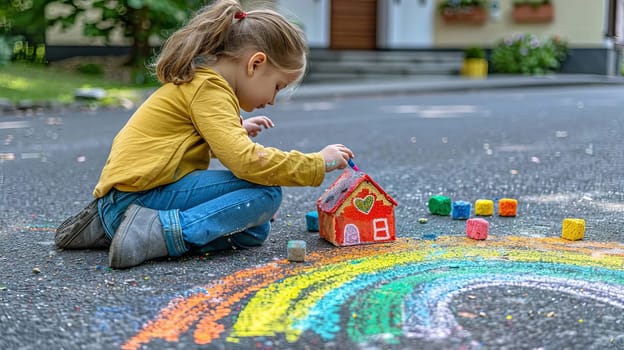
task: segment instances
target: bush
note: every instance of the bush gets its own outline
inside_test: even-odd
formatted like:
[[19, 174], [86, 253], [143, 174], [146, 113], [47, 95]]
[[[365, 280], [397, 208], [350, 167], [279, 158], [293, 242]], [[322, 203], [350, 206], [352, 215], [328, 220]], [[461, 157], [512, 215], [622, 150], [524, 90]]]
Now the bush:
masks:
[[490, 59], [495, 71], [501, 73], [541, 75], [557, 71], [567, 56], [568, 52], [567, 43], [556, 36], [541, 39], [532, 34], [520, 34], [501, 40], [493, 49]]
[[13, 43], [13, 50], [12, 61], [15, 62], [33, 64], [41, 64], [45, 63], [45, 44], [33, 44], [25, 40], [20, 38], [16, 38]]
[[471, 46], [473, 47], [469, 47], [464, 50], [464, 58], [467, 59], [484, 59], [485, 57], [485, 51], [481, 47], [475, 46]]
[[13, 53], [12, 46], [11, 46], [9, 38], [8, 38], [4, 36], [0, 36], [0, 65], [7, 64], [11, 62], [12, 55]]
[[104, 71], [104, 70], [101, 65], [93, 63], [84, 63], [86, 64], [81, 64], [76, 68], [79, 73], [90, 75], [99, 76], [103, 75]]

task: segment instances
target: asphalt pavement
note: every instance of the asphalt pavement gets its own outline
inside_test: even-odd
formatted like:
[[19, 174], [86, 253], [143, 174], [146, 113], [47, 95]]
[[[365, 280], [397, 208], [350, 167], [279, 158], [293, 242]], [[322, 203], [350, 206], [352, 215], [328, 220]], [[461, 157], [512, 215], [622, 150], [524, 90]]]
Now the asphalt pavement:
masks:
[[[287, 188], [269, 240], [260, 248], [152, 261], [129, 270], [108, 269], [106, 250], [62, 251], [53, 247], [54, 228], [70, 213], [87, 204], [113, 138], [133, 110], [61, 110], [21, 111], [0, 116], [0, 349], [17, 349], [461, 349], [624, 349], [624, 148], [620, 140], [624, 130], [624, 79], [600, 76], [558, 75], [542, 77], [490, 77], [482, 81], [455, 77], [434, 77], [305, 84], [267, 112], [278, 126], [260, 134], [257, 142], [288, 150], [316, 151], [327, 143], [343, 142], [356, 152], [356, 163], [400, 204], [395, 208], [397, 242], [336, 248], [307, 230], [304, 216], [339, 173], [330, 173], [319, 188]], [[491, 229], [487, 240], [476, 241], [464, 237], [466, 221], [428, 213], [426, 199], [437, 194], [460, 200], [518, 198], [517, 217], [486, 216]], [[585, 218], [585, 239], [577, 241], [561, 240], [562, 220], [567, 217]], [[297, 239], [307, 242], [307, 259], [303, 264], [286, 261], [287, 242]]]

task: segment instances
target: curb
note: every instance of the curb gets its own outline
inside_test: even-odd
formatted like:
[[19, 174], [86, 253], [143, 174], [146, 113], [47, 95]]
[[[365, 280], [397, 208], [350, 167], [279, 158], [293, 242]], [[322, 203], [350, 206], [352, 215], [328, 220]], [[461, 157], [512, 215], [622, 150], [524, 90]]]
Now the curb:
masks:
[[471, 79], [454, 76], [441, 77], [443, 76], [399, 79], [379, 81], [368, 80], [345, 83], [312, 83], [300, 86], [288, 99], [295, 100], [367, 96], [425, 93], [447, 91], [486, 90], [510, 88], [553, 87], [593, 85], [624, 85], [624, 77], [613, 77], [601, 75], [560, 75], [538, 76], [499, 76], [495, 75], [481, 80]]

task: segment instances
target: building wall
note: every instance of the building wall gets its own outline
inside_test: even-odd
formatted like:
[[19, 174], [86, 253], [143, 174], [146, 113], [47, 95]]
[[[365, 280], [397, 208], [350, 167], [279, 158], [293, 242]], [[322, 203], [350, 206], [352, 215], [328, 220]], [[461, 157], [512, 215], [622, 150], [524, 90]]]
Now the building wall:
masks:
[[329, 47], [330, 38], [330, 34], [329, 30], [330, 26], [329, 22], [331, 17], [330, 10], [330, 0], [277, 0], [277, 10], [284, 15], [290, 20], [302, 27], [306, 34], [309, 46], [316, 48], [325, 48]]
[[[555, 18], [551, 23], [539, 24], [515, 24], [511, 16], [513, 0], [490, 0], [490, 15], [484, 25], [453, 25], [445, 23], [436, 7], [443, 0], [377, 0], [377, 50], [452, 50], [459, 51], [468, 46], [476, 45], [492, 49], [504, 37], [519, 33], [532, 33], [540, 36], [557, 35], [567, 41], [572, 51], [563, 68], [565, 72], [604, 74], [614, 67], [612, 44], [605, 37], [609, 0], [551, 0], [555, 8]], [[60, 25], [47, 29], [46, 37], [47, 45], [46, 58], [51, 61], [73, 56], [118, 54], [126, 54], [129, 43], [120, 30], [106, 46], [103, 39], [84, 37], [82, 33], [83, 28], [80, 21], [72, 28], [61, 30]], [[330, 8], [333, 0], [262, 0], [263, 4], [276, 7], [279, 11], [304, 28], [312, 48], [325, 49], [331, 46]], [[50, 4], [46, 9], [46, 17], [53, 17], [68, 10], [58, 4]], [[618, 33], [620, 45], [624, 45], [621, 26]], [[243, 5], [256, 5], [255, 0], [243, 0]], [[152, 38], [152, 45], [156, 47], [161, 43], [157, 38]], [[621, 6], [618, 18], [624, 18]], [[492, 11], [492, 7], [496, 7], [498, 11]], [[95, 12], [89, 16], [98, 16]], [[616, 0], [621, 4], [624, 0]]]
[[[493, 46], [496, 41], [508, 35], [528, 32], [540, 35], [556, 34], [568, 41], [571, 47], [588, 48], [599, 48], [605, 46], [604, 34], [607, 9], [607, 0], [552, 0], [555, 7], [555, 18], [552, 23], [540, 24], [517, 24], [512, 21], [511, 14], [513, 0], [490, 0], [490, 3], [499, 3], [499, 16], [493, 16], [492, 10], [486, 23], [478, 26], [470, 25], [451, 25], [444, 22], [437, 10], [437, 5], [443, 0], [423, 0], [427, 1], [435, 1], [436, 9], [433, 13], [433, 24], [431, 48], [454, 48], [472, 45]], [[303, 25], [312, 47], [329, 47], [329, 4], [332, 0], [300, 0], [293, 2], [282, 0], [277, 2], [278, 7], [284, 9], [287, 15]], [[99, 46], [104, 45], [102, 38], [87, 38], [83, 36], [81, 20], [77, 25], [67, 30], [61, 30], [60, 25], [49, 28], [46, 35], [47, 45], [76, 45]], [[54, 16], [65, 11], [63, 5], [51, 4], [46, 9], [46, 17]], [[129, 45], [120, 31], [112, 37], [110, 45]], [[378, 21], [387, 25], [393, 22], [393, 17]], [[377, 16], [384, 16], [384, 11], [380, 11]], [[388, 0], [381, 0], [381, 6]], [[409, 48], [402, 44], [400, 48]], [[158, 44], [156, 39], [154, 45]], [[424, 48], [421, 46], [413, 48]]]
[[[498, 0], [500, 10], [498, 17], [493, 17], [494, 12], [490, 11], [490, 18], [482, 25], [466, 25], [446, 24], [437, 11], [434, 22], [434, 47], [438, 48], [455, 47], [463, 47], [473, 45], [479, 45], [487, 47], [493, 46], [497, 41], [506, 36], [518, 33], [532, 33], [540, 36], [557, 35], [568, 41], [570, 48], [596, 48], [605, 47], [605, 20], [607, 12], [607, 0], [552, 0], [555, 10], [554, 20], [550, 23], [540, 24], [515, 24], [511, 16], [513, 0]], [[491, 4], [497, 0], [489, 0]], [[442, 0], [435, 2], [439, 4]]]

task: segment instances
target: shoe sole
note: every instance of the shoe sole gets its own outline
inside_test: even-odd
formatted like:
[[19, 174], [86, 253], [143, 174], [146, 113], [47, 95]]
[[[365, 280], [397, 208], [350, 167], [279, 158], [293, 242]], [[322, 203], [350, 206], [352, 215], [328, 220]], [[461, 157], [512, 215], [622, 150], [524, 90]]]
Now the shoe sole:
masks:
[[[55, 243], [58, 248], [71, 248], [71, 244], [85, 228], [89, 226], [95, 219], [98, 219], [97, 200], [94, 200], [84, 209], [77, 215], [71, 217], [61, 223], [57, 229], [55, 236]], [[78, 224], [83, 223], [82, 226]]]

